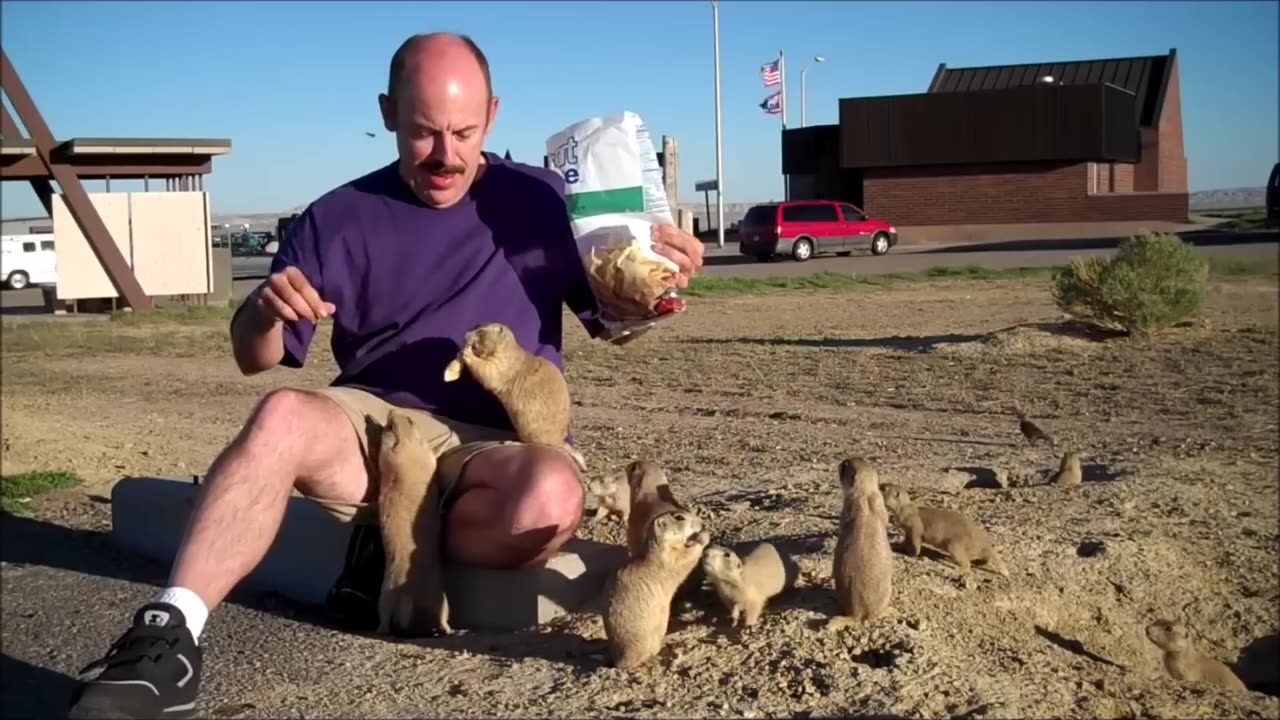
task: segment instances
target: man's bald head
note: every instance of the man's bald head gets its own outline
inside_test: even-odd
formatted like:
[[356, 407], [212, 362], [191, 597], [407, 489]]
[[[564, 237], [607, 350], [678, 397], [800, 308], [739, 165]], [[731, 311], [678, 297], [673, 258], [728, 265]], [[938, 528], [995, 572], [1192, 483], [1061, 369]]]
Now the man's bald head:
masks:
[[478, 65], [483, 75], [487, 94], [491, 99], [493, 92], [489, 65], [485, 54], [468, 35], [445, 32], [436, 32], [414, 35], [405, 40], [392, 56], [389, 70], [387, 94], [394, 97], [406, 70], [414, 66], [434, 50], [462, 49], [469, 53]]
[[400, 174], [423, 202], [432, 207], [448, 207], [463, 199], [485, 162], [482, 147], [497, 111], [498, 99], [493, 95], [487, 59], [474, 42], [464, 35], [438, 32], [409, 37], [394, 53], [389, 69], [387, 92], [378, 96], [385, 129], [396, 134]]

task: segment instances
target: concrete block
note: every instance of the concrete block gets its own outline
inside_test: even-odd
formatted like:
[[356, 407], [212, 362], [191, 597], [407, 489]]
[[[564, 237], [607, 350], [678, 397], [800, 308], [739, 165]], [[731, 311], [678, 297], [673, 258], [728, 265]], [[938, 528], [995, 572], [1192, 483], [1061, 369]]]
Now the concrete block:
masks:
[[446, 567], [446, 591], [449, 598], [451, 620], [455, 627], [494, 630], [515, 630], [545, 623], [567, 612], [600, 612], [605, 579], [625, 560], [625, 548], [619, 545], [611, 545], [575, 538], [565, 545], [564, 550], [542, 565], [518, 570], [499, 570], [453, 565]]
[[[351, 528], [305, 498], [289, 497], [284, 523], [263, 560], [239, 586], [253, 590], [275, 592], [303, 604], [323, 604], [329, 591], [341, 572]], [[168, 566], [172, 563], [183, 536], [198, 488], [195, 478], [128, 477], [116, 482], [112, 489], [112, 539], [119, 546]]]
[[[566, 612], [597, 610], [604, 581], [625, 559], [624, 547], [574, 538], [562, 551], [542, 565], [518, 570], [495, 570], [456, 564], [446, 565], [446, 585], [453, 627], [483, 630], [512, 630], [545, 623]], [[257, 591], [274, 592], [304, 604], [322, 605], [341, 571], [352, 528], [303, 497], [290, 496], [282, 527], [261, 563], [239, 586]], [[125, 477], [112, 488], [112, 539], [119, 547], [167, 565], [173, 562], [198, 491], [198, 478]]]

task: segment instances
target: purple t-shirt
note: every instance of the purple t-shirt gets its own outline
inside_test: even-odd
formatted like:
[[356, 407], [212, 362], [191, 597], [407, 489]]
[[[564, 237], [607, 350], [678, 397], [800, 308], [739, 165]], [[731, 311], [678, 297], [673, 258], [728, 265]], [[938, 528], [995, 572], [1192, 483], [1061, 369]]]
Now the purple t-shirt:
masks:
[[[364, 389], [396, 405], [417, 408], [468, 423], [510, 430], [510, 421], [498, 401], [468, 375], [450, 384], [443, 381], [444, 367], [457, 355], [464, 332], [480, 324], [499, 321], [510, 327], [522, 347], [562, 367], [562, 306], [567, 303], [593, 338], [599, 334], [598, 308], [576, 249], [565, 204], [563, 179], [554, 171], [505, 160], [486, 151], [487, 167], [464, 198], [448, 209], [430, 208], [415, 197], [392, 163], [330, 191], [311, 204], [292, 224], [271, 264], [272, 273], [292, 264], [303, 272], [323, 299], [336, 305], [331, 349], [341, 372], [332, 384]], [[283, 366], [301, 368], [316, 327], [314, 322], [285, 323]]]

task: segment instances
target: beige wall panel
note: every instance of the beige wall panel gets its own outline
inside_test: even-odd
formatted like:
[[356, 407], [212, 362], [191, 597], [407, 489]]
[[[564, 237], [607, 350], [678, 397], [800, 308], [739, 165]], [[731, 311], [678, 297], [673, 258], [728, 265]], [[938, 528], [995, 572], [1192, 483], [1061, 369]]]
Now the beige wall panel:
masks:
[[[55, 194], [52, 199], [52, 215], [56, 253], [57, 286], [56, 295], [59, 300], [70, 300], [88, 298], [113, 298], [119, 296], [106, 271], [87, 239], [72, 216], [62, 194]], [[87, 193], [90, 199], [127, 263], [132, 263], [130, 236], [129, 198], [127, 193], [104, 193]]]
[[134, 267], [140, 284], [148, 296], [207, 294], [211, 287], [211, 235], [207, 212], [207, 193], [194, 191], [171, 191], [167, 192], [130, 192]]

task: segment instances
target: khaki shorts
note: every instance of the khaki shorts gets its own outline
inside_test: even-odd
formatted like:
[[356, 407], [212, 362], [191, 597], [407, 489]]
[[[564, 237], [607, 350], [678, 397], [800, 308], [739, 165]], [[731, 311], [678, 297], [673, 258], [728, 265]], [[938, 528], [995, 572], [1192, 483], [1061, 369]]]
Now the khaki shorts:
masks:
[[[415, 419], [438, 460], [435, 482], [440, 484], [441, 504], [445, 503], [458, 481], [467, 462], [481, 452], [491, 448], [519, 444], [513, 432], [469, 424], [434, 415], [424, 410], [399, 408], [415, 415]], [[326, 387], [311, 391], [333, 401], [344, 411], [355, 430], [371, 482], [376, 481], [378, 470], [377, 455], [381, 430], [395, 406], [368, 392], [348, 387]], [[342, 521], [366, 525], [377, 525], [376, 504], [337, 501], [307, 496], [295, 490], [295, 494], [308, 498]]]

